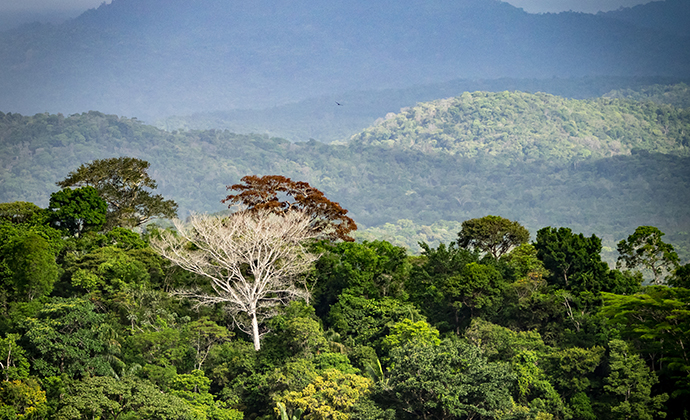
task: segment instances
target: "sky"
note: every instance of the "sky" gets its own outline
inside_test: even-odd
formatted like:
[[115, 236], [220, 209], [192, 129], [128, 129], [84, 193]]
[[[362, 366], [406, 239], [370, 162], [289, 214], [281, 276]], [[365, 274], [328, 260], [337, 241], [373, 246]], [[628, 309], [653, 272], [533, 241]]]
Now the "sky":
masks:
[[[0, 30], [6, 30], [21, 24], [35, 21], [57, 23], [76, 16], [91, 8], [96, 8], [103, 3], [110, 3], [111, 0], [0, 0]], [[513, 5], [521, 8], [530, 13], [554, 13], [571, 10], [576, 12], [595, 13], [599, 11], [615, 10], [621, 7], [628, 7], [648, 2], [651, 0], [504, 0]]]

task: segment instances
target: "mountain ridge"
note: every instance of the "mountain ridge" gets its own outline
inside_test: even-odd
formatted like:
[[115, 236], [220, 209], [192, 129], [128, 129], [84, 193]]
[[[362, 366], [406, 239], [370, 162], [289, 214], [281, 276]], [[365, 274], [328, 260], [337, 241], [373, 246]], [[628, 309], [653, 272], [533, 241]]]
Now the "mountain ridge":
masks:
[[532, 78], [607, 75], [654, 75], [690, 77], [690, 39], [661, 33], [602, 16], [571, 13], [532, 15], [500, 1], [463, 0], [455, 2], [368, 2], [352, 0], [326, 5], [315, 1], [242, 3], [211, 0], [196, 3], [149, 0], [114, 0], [61, 25], [37, 25], [0, 34], [0, 110], [28, 114], [45, 111], [73, 113], [96, 109], [108, 113], [150, 119], [195, 112], [247, 108], [265, 108], [317, 96], [360, 89], [399, 88], [460, 78], [528, 77]]
[[[263, 109], [242, 109], [193, 114], [188, 116], [174, 116], [152, 122], [156, 126], [169, 131], [183, 129], [227, 129], [236, 133], [255, 133], [284, 138], [293, 141], [307, 141], [312, 138], [325, 143], [344, 142], [373, 124], [378, 119], [391, 112], [398, 113], [402, 108], [414, 106], [418, 103], [456, 96], [464, 92], [485, 91], [489, 92], [520, 91], [530, 93], [542, 92], [573, 99], [584, 99], [605, 96], [624, 98], [628, 95], [634, 95], [637, 100], [651, 100], [662, 103], [674, 100], [671, 104], [681, 106], [690, 100], [690, 96], [685, 94], [678, 79], [653, 77], [635, 78], [613, 77], [587, 77], [574, 79], [460, 79], [442, 83], [398, 89], [347, 92], [306, 99], [302, 101]], [[649, 96], [653, 90], [656, 95], [653, 99]], [[680, 90], [676, 94], [669, 90]]]
[[669, 32], [690, 38], [690, 28], [687, 23], [690, 21], [690, 5], [687, 1], [681, 0], [667, 0], [665, 1], [654, 1], [647, 3], [612, 11], [598, 13], [598, 15], [627, 22], [638, 26], [656, 30], [660, 32]]

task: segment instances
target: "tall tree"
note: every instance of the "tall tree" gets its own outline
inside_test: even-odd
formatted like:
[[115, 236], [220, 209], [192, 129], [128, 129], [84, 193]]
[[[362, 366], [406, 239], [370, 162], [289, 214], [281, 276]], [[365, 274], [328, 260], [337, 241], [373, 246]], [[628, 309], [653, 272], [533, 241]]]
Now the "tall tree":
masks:
[[152, 241], [152, 246], [163, 256], [183, 268], [211, 280], [212, 292], [198, 290], [184, 291], [179, 294], [196, 300], [200, 306], [224, 303], [240, 327], [252, 337], [255, 349], [260, 350], [259, 322], [272, 316], [276, 307], [296, 298], [305, 297], [309, 293], [297, 285], [296, 278], [309, 269], [317, 257], [306, 250], [302, 242], [315, 237], [316, 233], [311, 227], [311, 219], [299, 211], [288, 212], [280, 216], [264, 210], [254, 213], [240, 212], [227, 217], [212, 217], [193, 215], [187, 226], [175, 219], [176, 235], [169, 232], [163, 233], [159, 239]]
[[334, 240], [355, 241], [348, 233], [357, 229], [355, 221], [346, 215], [348, 211], [342, 208], [339, 203], [331, 201], [319, 190], [311, 186], [307, 182], [295, 181], [285, 177], [277, 175], [257, 176], [251, 175], [241, 178], [242, 184], [235, 184], [226, 188], [239, 192], [228, 196], [221, 202], [225, 203], [230, 202], [229, 206], [240, 204], [246, 206], [250, 212], [267, 210], [277, 214], [283, 214], [292, 210], [300, 210], [310, 218], [310, 228], [323, 237]]
[[654, 278], [654, 284], [661, 284], [665, 282], [667, 277], [671, 273], [679, 266], [679, 258], [675, 251], [673, 246], [662, 241], [664, 234], [658, 228], [650, 226], [639, 226], [632, 235], [625, 240], [620, 241], [617, 248], [620, 255], [617, 261], [617, 266], [633, 270], [641, 267], [651, 272]]
[[435, 249], [430, 247], [425, 243], [419, 243], [423, 250], [421, 259], [423, 263], [413, 265], [405, 286], [410, 295], [410, 300], [416, 304], [428, 318], [430, 322], [442, 332], [455, 331], [459, 336], [463, 319], [463, 311], [462, 304], [458, 301], [459, 291], [455, 286], [462, 282], [461, 273], [465, 272], [465, 267], [469, 264], [478, 262], [478, 254], [462, 248], [458, 248], [455, 243], [441, 244]]
[[604, 304], [601, 311], [627, 341], [635, 344], [639, 353], [645, 357], [654, 370], [673, 378], [673, 399], [690, 395], [690, 354], [687, 350], [687, 346], [690, 341], [690, 290], [683, 288], [672, 288], [664, 286], [647, 286], [643, 292], [630, 295], [603, 294]]
[[608, 418], [624, 420], [634, 419], [651, 420], [656, 417], [665, 417], [664, 404], [668, 399], [668, 394], [652, 395], [652, 388], [658, 381], [655, 373], [649, 370], [640, 356], [631, 351], [628, 344], [621, 340], [613, 340], [609, 343], [610, 349], [609, 374], [604, 380], [604, 389], [612, 400], [611, 409], [607, 416]]
[[517, 222], [506, 219], [499, 216], [488, 215], [482, 218], [477, 218], [463, 221], [461, 230], [458, 234], [458, 246], [465, 248], [473, 248], [491, 254], [494, 259], [498, 259], [513, 248], [529, 241], [529, 231]]
[[601, 260], [600, 254], [601, 250], [601, 239], [593, 235], [588, 238], [581, 234], [575, 234], [568, 228], [558, 228], [546, 227], [539, 230], [534, 245], [537, 250], [537, 257], [543, 261], [545, 268], [549, 270], [551, 274], [548, 279], [549, 283], [564, 289], [578, 291], [608, 291], [607, 264]]
[[470, 317], [491, 313], [497, 309], [502, 300], [506, 283], [501, 274], [495, 267], [472, 262], [466, 265], [458, 275], [453, 276], [446, 278], [442, 285], [443, 294], [449, 298], [453, 307], [469, 309], [469, 313]]
[[73, 235], [77, 236], [84, 231], [97, 229], [101, 227], [105, 224], [108, 205], [99, 195], [97, 190], [90, 186], [87, 186], [75, 189], [65, 189], [51, 194], [48, 210], [48, 218], [51, 224], [55, 227], [69, 231]]
[[83, 164], [75, 171], [69, 173], [66, 179], [55, 184], [63, 188], [72, 187], [91, 186], [95, 188], [100, 196], [108, 203], [107, 227], [121, 226], [126, 227], [133, 227], [141, 225], [154, 218], [160, 217], [171, 218], [175, 217], [177, 212], [177, 204], [171, 200], [166, 200], [159, 194], [154, 195], [146, 189], [156, 189], [156, 183], [148, 174], [149, 162], [140, 159], [128, 157], [120, 157], [93, 161], [87, 164]]
[[506, 363], [489, 363], [481, 353], [480, 349], [464, 341], [446, 339], [439, 346], [408, 343], [391, 351], [391, 368], [388, 373], [389, 377], [389, 388], [386, 393], [396, 404], [398, 411], [396, 418], [407, 419], [452, 419], [493, 418], [502, 411], [507, 411], [511, 405], [510, 389], [514, 386], [516, 377]]
[[14, 299], [21, 301], [30, 301], [38, 297], [47, 295], [52, 291], [59, 274], [59, 268], [56, 262], [56, 256], [54, 248], [49, 241], [39, 234], [31, 232], [25, 235], [17, 237], [0, 247], [0, 263], [3, 259], [12, 278], [15, 294]]

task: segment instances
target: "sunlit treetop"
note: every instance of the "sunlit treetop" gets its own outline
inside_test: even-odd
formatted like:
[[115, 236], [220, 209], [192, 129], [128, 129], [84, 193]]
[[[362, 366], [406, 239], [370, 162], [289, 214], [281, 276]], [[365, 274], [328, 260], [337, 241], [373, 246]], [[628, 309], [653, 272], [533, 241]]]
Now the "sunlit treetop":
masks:
[[311, 228], [319, 233], [319, 236], [332, 240], [355, 241], [348, 233], [357, 229], [354, 220], [347, 216], [348, 211], [342, 208], [339, 203], [331, 201], [325, 197], [324, 193], [305, 182], [295, 181], [281, 175], [269, 175], [261, 177], [254, 175], [242, 177], [241, 184], [233, 184], [226, 189], [238, 192], [229, 195], [221, 202], [229, 203], [229, 207], [239, 204], [246, 207], [249, 212], [265, 210], [278, 214], [283, 214], [292, 210], [301, 210], [311, 218]]

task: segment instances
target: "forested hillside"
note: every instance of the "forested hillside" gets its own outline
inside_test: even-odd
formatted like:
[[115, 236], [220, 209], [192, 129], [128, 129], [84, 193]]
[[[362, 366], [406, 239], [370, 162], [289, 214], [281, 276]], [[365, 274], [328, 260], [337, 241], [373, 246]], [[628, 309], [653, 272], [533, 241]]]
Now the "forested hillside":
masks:
[[471, 158], [490, 156], [509, 162], [543, 160], [571, 161], [578, 158], [597, 158], [629, 154], [634, 149], [684, 156], [690, 156], [690, 110], [659, 104], [612, 100], [604, 98], [586, 101], [570, 100], [546, 94], [466, 92], [459, 97], [419, 104], [396, 115], [391, 114], [378, 124], [353, 137], [351, 141], [352, 147], [378, 145], [404, 150], [415, 150], [427, 153], [439, 152]]
[[[687, 107], [690, 96], [682, 90], [684, 85], [679, 78], [663, 77], [599, 77], [532, 79], [462, 79], [441, 83], [420, 85], [411, 88], [375, 90], [335, 93], [294, 103], [262, 109], [240, 109], [229, 111], [201, 112], [187, 116], [174, 116], [154, 121], [153, 125], [170, 131], [180, 129], [226, 129], [235, 133], [256, 133], [283, 138], [293, 141], [307, 141], [312, 138], [325, 143], [348, 140], [351, 136], [374, 124], [375, 120], [391, 112], [398, 112], [402, 108], [413, 106], [418, 103], [457, 96], [465, 92], [482, 91], [493, 92], [518, 91], [534, 93], [541, 92], [573, 99], [587, 99], [603, 96], [620, 97], [635, 95], [631, 99], [648, 99], [681, 107]], [[648, 98], [653, 89], [657, 94], [652, 98]]]
[[623, 98], [641, 102], [650, 101], [661, 104], [668, 104], [680, 108], [690, 108], [690, 97], [689, 88], [686, 83], [677, 83], [679, 84], [661, 85], [657, 84], [655, 85], [642, 87], [635, 89], [628, 88], [622, 89], [615, 89], [602, 96], [612, 98]]
[[[638, 225], [652, 224], [663, 229], [686, 256], [690, 218], [686, 204], [690, 195], [690, 177], [687, 152], [688, 111], [666, 105], [607, 99], [576, 101], [545, 94], [504, 93], [469, 93], [461, 97], [422, 104], [396, 115], [392, 114], [345, 145], [327, 145], [314, 141], [299, 143], [257, 135], [238, 135], [219, 130], [166, 132], [133, 120], [94, 112], [69, 116], [40, 114], [31, 117], [3, 113], [0, 127], [2, 168], [1, 201], [24, 200], [46, 205], [49, 194], [57, 189], [54, 184], [82, 162], [115, 156], [131, 156], [149, 160], [160, 191], [178, 202], [183, 216], [190, 211], [221, 211], [225, 188], [248, 174], [280, 174], [311, 183], [348, 208], [357, 222], [369, 228], [406, 219], [426, 227], [442, 221], [457, 222], [487, 214], [499, 214], [519, 221], [533, 230], [547, 225], [566, 226], [588, 233], [598, 232], [610, 247]], [[405, 244], [414, 249], [415, 239]]]

